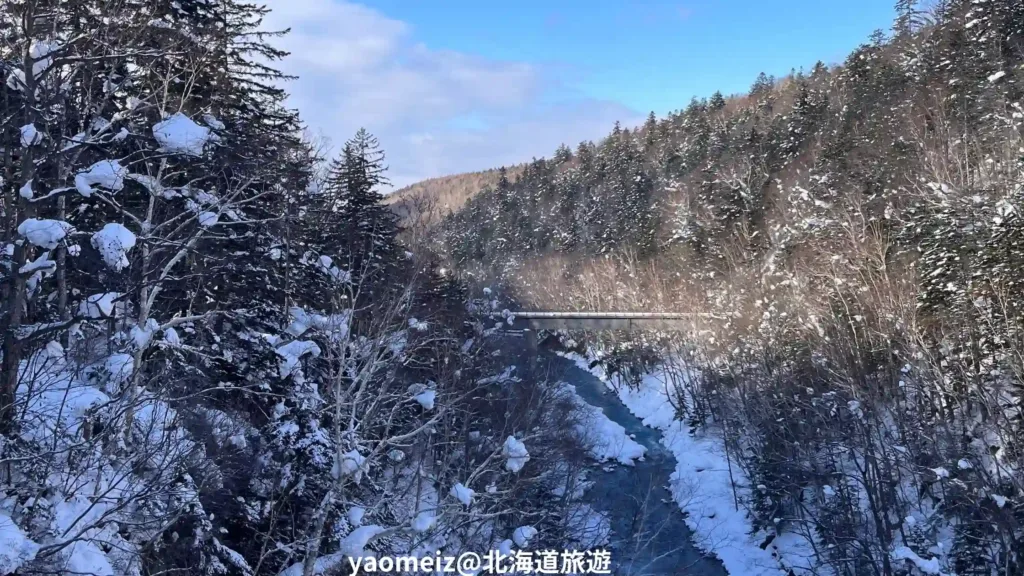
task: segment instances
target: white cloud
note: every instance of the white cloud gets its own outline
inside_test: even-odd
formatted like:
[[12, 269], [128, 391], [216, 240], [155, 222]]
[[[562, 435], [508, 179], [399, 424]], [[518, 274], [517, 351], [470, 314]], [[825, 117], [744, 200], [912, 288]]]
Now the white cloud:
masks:
[[[638, 119], [636, 113], [619, 104], [572, 97], [554, 75], [530, 63], [497, 61], [455, 51], [433, 49], [416, 40], [412, 27], [367, 7], [338, 0], [269, 0], [265, 29], [291, 29], [291, 33], [274, 41], [277, 46], [292, 53], [279, 65], [287, 73], [300, 77], [288, 84], [291, 104], [299, 109], [310, 128], [327, 135], [337, 146], [363, 126], [378, 136], [388, 156], [391, 180], [398, 187], [424, 178], [515, 163], [550, 154], [559, 143], [599, 138], [608, 132], [615, 119], [628, 124]], [[548, 104], [552, 96], [563, 96], [560, 104]]]

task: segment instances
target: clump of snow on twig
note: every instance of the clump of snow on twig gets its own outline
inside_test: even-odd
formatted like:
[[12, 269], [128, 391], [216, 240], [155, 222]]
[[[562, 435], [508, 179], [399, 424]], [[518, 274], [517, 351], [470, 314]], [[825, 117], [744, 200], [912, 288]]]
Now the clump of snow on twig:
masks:
[[92, 246], [99, 252], [107, 266], [116, 271], [120, 271], [129, 265], [127, 254], [136, 244], [136, 236], [124, 226], [118, 223], [106, 223], [102, 229], [94, 234], [91, 239]]
[[530, 457], [524, 443], [518, 440], [513, 436], [508, 436], [504, 443], [502, 453], [506, 459], [506, 469], [514, 473], [518, 473], [523, 468]]
[[58, 220], [29, 218], [19, 224], [17, 229], [18, 233], [34, 245], [49, 250], [55, 249], [59, 242], [64, 239], [66, 235], [74, 229], [72, 225], [64, 221]]
[[179, 112], [154, 125], [152, 131], [155, 138], [163, 151], [171, 153], [193, 156], [202, 156], [205, 145], [211, 141], [216, 141], [220, 138], [207, 127], [201, 126], [185, 115]]
[[475, 495], [475, 491], [465, 486], [461, 483], [456, 483], [452, 488], [450, 492], [453, 497], [460, 501], [463, 505], [468, 506], [472, 505], [473, 498]]
[[128, 170], [122, 166], [115, 160], [102, 160], [94, 164], [84, 171], [77, 174], [74, 180], [76, 189], [83, 197], [90, 197], [95, 191], [94, 186], [100, 186], [113, 192], [120, 191], [124, 186], [124, 181], [128, 174]]
[[532, 526], [520, 526], [513, 531], [513, 540], [518, 547], [523, 548], [528, 546], [531, 539], [538, 534], [537, 529]]

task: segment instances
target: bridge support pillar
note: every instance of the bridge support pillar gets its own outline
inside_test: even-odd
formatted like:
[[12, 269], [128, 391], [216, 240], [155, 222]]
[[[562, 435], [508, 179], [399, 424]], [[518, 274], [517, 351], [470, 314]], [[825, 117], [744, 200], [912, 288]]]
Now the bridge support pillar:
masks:
[[537, 331], [533, 329], [527, 329], [523, 332], [527, 345], [528, 349], [532, 352], [537, 352], [539, 344]]

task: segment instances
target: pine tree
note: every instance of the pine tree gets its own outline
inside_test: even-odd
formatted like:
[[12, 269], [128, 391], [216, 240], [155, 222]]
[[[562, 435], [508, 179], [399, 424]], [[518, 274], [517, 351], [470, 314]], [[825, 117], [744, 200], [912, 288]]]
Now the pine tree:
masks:
[[560, 164], [565, 163], [571, 161], [573, 157], [572, 150], [567, 146], [563, 142], [556, 150], [554, 154], [553, 158], [555, 162]]
[[657, 119], [655, 113], [651, 110], [643, 127], [645, 147], [646, 150], [652, 150], [658, 141], [658, 128]]
[[397, 221], [393, 213], [383, 203], [382, 187], [389, 184], [385, 174], [384, 154], [376, 138], [364, 129], [360, 129], [344, 146], [340, 155], [330, 164], [323, 203], [316, 209], [320, 221], [318, 225], [327, 236], [319, 239], [325, 250], [332, 250], [325, 242], [338, 242], [339, 252], [333, 260], [343, 265], [356, 281], [378, 279], [387, 267], [394, 263], [396, 252]]
[[709, 102], [709, 107], [712, 111], [716, 112], [721, 110], [725, 108], [726, 102], [724, 97], [720, 91], [716, 91], [712, 96]]

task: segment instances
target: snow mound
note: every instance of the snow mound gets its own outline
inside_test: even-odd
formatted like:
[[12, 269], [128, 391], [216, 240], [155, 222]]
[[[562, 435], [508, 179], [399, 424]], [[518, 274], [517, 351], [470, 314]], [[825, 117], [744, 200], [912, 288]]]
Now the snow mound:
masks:
[[15, 572], [19, 567], [35, 558], [40, 546], [28, 538], [13, 521], [9, 516], [0, 511], [0, 574], [9, 574]]
[[105, 553], [97, 546], [90, 542], [81, 540], [75, 542], [68, 548], [67, 559], [64, 563], [64, 568], [68, 574], [87, 574], [91, 576], [114, 576], [114, 571]]
[[[30, 56], [34, 61], [32, 65], [32, 73], [35, 78], [39, 78], [52, 65], [53, 61], [51, 54], [62, 48], [62, 45], [54, 41], [42, 40], [32, 41], [30, 48]], [[7, 86], [13, 90], [24, 90], [26, 87], [24, 70], [20, 69], [13, 69], [7, 79]]]
[[[313, 574], [319, 575], [334, 573], [346, 558], [361, 558], [367, 555], [365, 548], [373, 538], [387, 530], [379, 525], [368, 525], [357, 528], [344, 537], [339, 544], [339, 551], [333, 554], [322, 555], [314, 561]], [[302, 576], [304, 567], [303, 562], [298, 562], [279, 573], [278, 576]]]
[[65, 221], [45, 219], [28, 218], [18, 226], [17, 230], [20, 235], [24, 237], [32, 244], [50, 251], [55, 248], [61, 240], [65, 238], [67, 234], [73, 230], [73, 226]]
[[220, 140], [209, 128], [199, 125], [185, 115], [179, 112], [154, 125], [152, 131], [155, 138], [163, 151], [176, 154], [183, 154], [191, 156], [202, 156], [205, 145], [209, 142]]
[[216, 130], [224, 130], [226, 125], [210, 113], [205, 113], [202, 118], [205, 123], [212, 128]]
[[603, 462], [610, 460], [615, 460], [622, 464], [632, 466], [635, 460], [644, 458], [647, 449], [629, 437], [622, 426], [608, 418], [602, 410], [585, 402], [578, 394], [572, 384], [566, 383], [561, 383], [561, 389], [576, 405], [581, 417], [580, 422], [576, 425], [578, 432], [588, 445], [591, 456], [597, 460]]
[[134, 246], [136, 242], [136, 236], [124, 226], [118, 223], [107, 223], [101, 230], [92, 235], [91, 244], [101, 255], [105, 263], [115, 271], [120, 271], [129, 265], [127, 254]]
[[355, 557], [362, 556], [365, 547], [371, 539], [385, 530], [383, 527], [376, 525], [370, 525], [356, 528], [340, 542], [339, 549], [341, 553], [351, 557]]
[[19, 273], [27, 275], [37, 273], [50, 274], [56, 269], [56, 262], [49, 259], [50, 251], [45, 251], [39, 255], [36, 259], [26, 264], [19, 268]]
[[109, 397], [97, 388], [78, 381], [66, 372], [54, 372], [43, 387], [32, 388], [26, 383], [19, 384], [17, 391], [18, 400], [25, 405], [24, 424], [21, 434], [23, 438], [36, 440], [52, 438], [56, 435], [77, 434], [86, 413], [92, 407], [109, 401]]
[[937, 575], [941, 574], [940, 564], [938, 559], [933, 557], [927, 560], [923, 559], [909, 548], [905, 546], [898, 546], [892, 552], [890, 557], [894, 560], [905, 560], [910, 562], [917, 567], [920, 572], [931, 575]]

